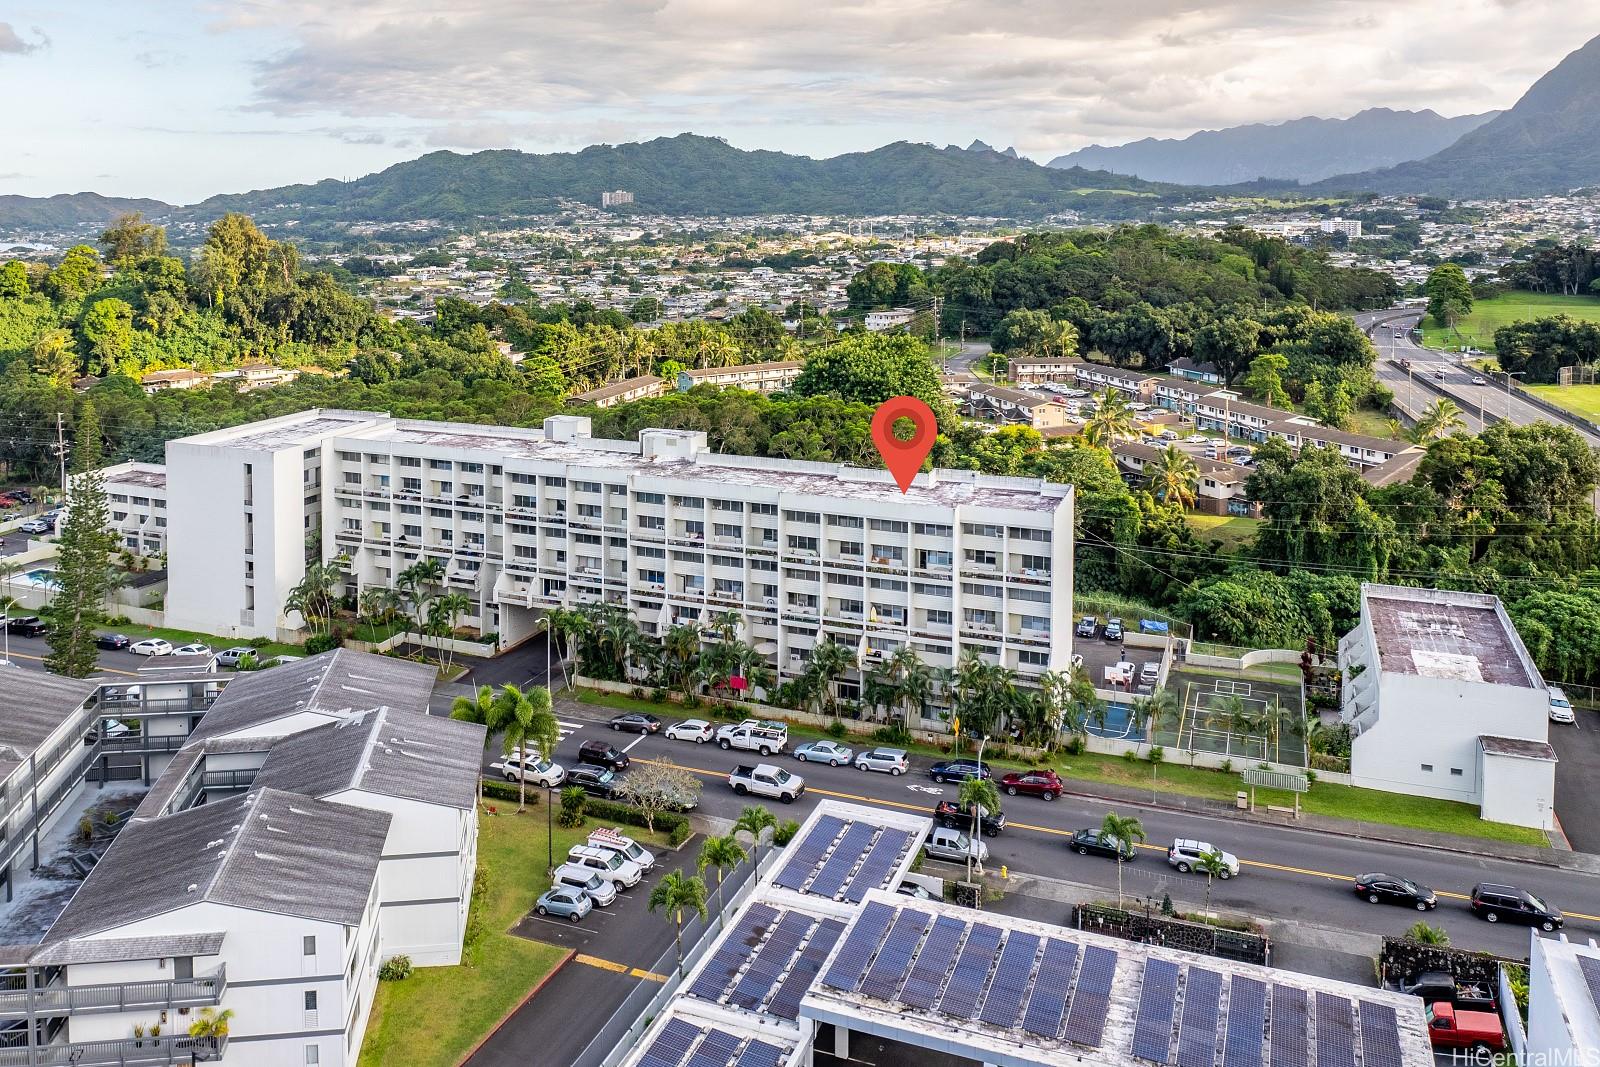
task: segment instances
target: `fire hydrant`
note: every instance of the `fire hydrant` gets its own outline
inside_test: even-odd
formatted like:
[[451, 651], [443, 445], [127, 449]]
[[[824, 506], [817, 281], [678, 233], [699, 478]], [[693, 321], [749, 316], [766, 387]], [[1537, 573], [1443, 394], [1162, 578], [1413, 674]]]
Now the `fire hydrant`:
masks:
[[1001, 870], [1001, 874], [1002, 880], [1008, 880], [1008, 865], [1002, 865]]

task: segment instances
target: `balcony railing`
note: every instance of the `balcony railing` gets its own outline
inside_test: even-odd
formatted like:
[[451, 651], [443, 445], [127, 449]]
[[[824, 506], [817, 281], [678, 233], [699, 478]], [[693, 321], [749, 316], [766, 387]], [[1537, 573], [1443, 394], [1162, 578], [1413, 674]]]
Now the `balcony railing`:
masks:
[[28, 1031], [23, 1030], [0, 1033], [0, 1067], [98, 1067], [102, 1065], [161, 1065], [222, 1060], [229, 1038], [193, 1038], [186, 1036], [164, 1036], [112, 1041], [48, 1045], [32, 1047], [12, 1043], [26, 1040]]
[[70, 986], [58, 983], [44, 988], [0, 992], [0, 1018], [25, 1018], [31, 1015], [71, 1015], [138, 1010], [164, 1010], [217, 1005], [227, 988], [225, 966], [220, 966], [212, 973], [191, 978], [141, 982]]

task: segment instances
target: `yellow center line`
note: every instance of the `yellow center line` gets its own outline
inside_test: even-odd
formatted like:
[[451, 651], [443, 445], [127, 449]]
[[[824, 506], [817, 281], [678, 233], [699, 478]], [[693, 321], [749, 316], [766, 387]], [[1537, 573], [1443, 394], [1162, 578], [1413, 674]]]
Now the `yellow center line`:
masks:
[[[123, 675], [129, 677], [141, 677], [136, 673], [113, 668], [107, 668], [96, 664], [100, 672]], [[20, 652], [11, 652], [10, 659], [20, 658], [42, 663], [45, 658]]]
[[659, 983], [663, 983], [667, 980], [666, 976], [643, 969], [578, 952], [573, 958], [574, 962], [628, 976]]
[[[1263, 861], [1239, 859], [1240, 866], [1292, 874], [1338, 882], [1354, 882], [1355, 876]], [[918, 805], [808, 786], [806, 792], [847, 800], [923, 813], [927, 811], [927, 805]], [[1027, 830], [1060, 837], [1069, 837], [1077, 831], [1020, 822], [1007, 821], [1007, 829]], [[726, 773], [672, 763], [666, 760], [664, 764], [717, 779], [726, 779]], [[1434, 890], [1437, 897], [1466, 901], [1471, 899], [1469, 894], [1444, 890]], [[1568, 911], [1564, 913], [1568, 918], [1600, 922], [1600, 916]], [[1165, 854], [1166, 850], [1163, 846], [1146, 843], [1137, 843], [1137, 848]], [[662, 763], [663, 761], [640, 759], [640, 763]]]

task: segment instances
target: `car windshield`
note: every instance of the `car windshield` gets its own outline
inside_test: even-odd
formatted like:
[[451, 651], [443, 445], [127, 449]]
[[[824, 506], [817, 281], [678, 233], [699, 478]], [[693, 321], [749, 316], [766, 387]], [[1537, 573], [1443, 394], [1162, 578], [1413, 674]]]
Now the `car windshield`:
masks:
[[776, 780], [781, 783], [786, 782], [791, 778], [790, 773], [784, 770], [779, 769], [776, 776]]
[[1535, 909], [1539, 911], [1548, 913], [1553, 911], [1542, 899], [1530, 894], [1524, 894], [1525, 901]]

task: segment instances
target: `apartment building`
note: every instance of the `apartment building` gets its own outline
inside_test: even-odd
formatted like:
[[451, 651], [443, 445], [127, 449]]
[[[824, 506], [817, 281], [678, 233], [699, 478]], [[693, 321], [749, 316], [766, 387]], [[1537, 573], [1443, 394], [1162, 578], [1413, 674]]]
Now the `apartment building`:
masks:
[[[626, 606], [647, 633], [737, 610], [745, 619], [748, 640], [783, 674], [799, 673], [819, 640], [841, 641], [868, 663], [909, 642], [933, 666], [950, 666], [967, 647], [1031, 677], [1071, 661], [1072, 487], [944, 469], [921, 475], [903, 495], [884, 470], [712, 453], [702, 432], [649, 429], [635, 442], [592, 438], [588, 418], [555, 415], [538, 430], [397, 420], [373, 413], [310, 411], [169, 443], [168, 482], [175, 516], [168, 602], [169, 624], [238, 635], [272, 634], [287, 621], [283, 598], [304, 573], [306, 534], [320, 528], [323, 559], [346, 558], [351, 591], [393, 583], [400, 572], [426, 557], [444, 564], [444, 587], [466, 593], [473, 605], [462, 621], [511, 644], [531, 635], [546, 610], [602, 600]], [[249, 564], [267, 557], [276, 562], [258, 577]]]
[[677, 388], [682, 392], [699, 385], [710, 385], [737, 388], [766, 393], [779, 392], [789, 388], [804, 368], [804, 360], [783, 360], [758, 362], [719, 368], [710, 368], [680, 371], [677, 380]]
[[625, 379], [572, 395], [568, 402], [575, 404], [591, 404], [600, 408], [612, 407], [622, 403], [663, 395], [668, 389], [666, 380], [656, 375], [643, 375]]
[[865, 326], [867, 330], [877, 332], [901, 328], [909, 324], [915, 316], [915, 312], [910, 308], [900, 307], [891, 309], [868, 312], [865, 317]]
[[1066, 427], [1072, 420], [1065, 406], [1047, 397], [1021, 390], [1000, 386], [979, 385], [969, 388], [963, 412], [976, 417], [1023, 425], [1042, 431]]
[[[1194, 457], [1198, 472], [1196, 485], [1194, 510], [1215, 515], [1227, 515], [1260, 518], [1261, 506], [1250, 500], [1244, 489], [1251, 472], [1249, 467], [1240, 464]], [[1119, 439], [1111, 443], [1110, 450], [1120, 470], [1142, 484], [1146, 477], [1146, 468], [1158, 462], [1165, 448], [1141, 441]]]
[[101, 472], [107, 497], [111, 528], [119, 538], [121, 546], [133, 554], [148, 558], [160, 557], [167, 549], [168, 515], [166, 485], [166, 469], [163, 465], [132, 462], [104, 468]]
[[[476, 794], [484, 728], [425, 714], [434, 679], [431, 667], [339, 650], [257, 673], [173, 679], [130, 696], [124, 688], [29, 675], [52, 687], [61, 749], [71, 751], [60, 772], [49, 761], [49, 795], [96, 788], [83, 774], [111, 757], [139, 756], [146, 778], [160, 765], [148, 793], [66, 903], [40, 915], [42, 897], [24, 897], [25, 922], [39, 921], [38, 941], [0, 947], [8, 982], [0, 994], [0, 1016], [10, 1020], [4, 1062], [29, 1067], [183, 1063], [193, 1058], [242, 1065], [354, 1065], [358, 1056], [381, 961], [399, 953], [422, 965], [458, 963], [476, 859]], [[233, 1011], [227, 1037], [191, 1039], [187, 1028], [204, 1008]], [[26, 834], [12, 844], [13, 873], [21, 873]], [[112, 712], [126, 728], [112, 736], [97, 725]], [[62, 816], [42, 807], [36, 828]]]
[[86, 750], [81, 739], [91, 724], [96, 687], [93, 683], [0, 665], [0, 707], [5, 708], [0, 720], [0, 861], [5, 900], [11, 901], [18, 877], [39, 862], [41, 837], [76, 790], [99, 754]]

